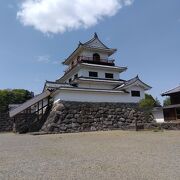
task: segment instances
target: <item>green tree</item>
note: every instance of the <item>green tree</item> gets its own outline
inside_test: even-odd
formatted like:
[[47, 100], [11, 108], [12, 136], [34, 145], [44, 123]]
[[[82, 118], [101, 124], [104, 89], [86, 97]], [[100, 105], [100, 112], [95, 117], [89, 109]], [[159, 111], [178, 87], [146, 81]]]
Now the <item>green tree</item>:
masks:
[[155, 100], [152, 95], [148, 94], [145, 94], [145, 98], [143, 99], [139, 102], [139, 106], [140, 108], [149, 110], [153, 108], [153, 107], [157, 107], [161, 106], [160, 101], [156, 98]]
[[161, 107], [162, 106], [158, 98], [156, 96], [155, 103], [155, 107]]
[[21, 89], [14, 89], [12, 90], [6, 89], [4, 90], [0, 90], [0, 112], [4, 112], [8, 111], [8, 105], [11, 104], [19, 104], [23, 103], [28, 100], [32, 98], [34, 95], [35, 94], [27, 90]]
[[171, 104], [170, 97], [166, 97], [166, 99], [164, 99], [163, 104], [165, 106], [167, 106]]

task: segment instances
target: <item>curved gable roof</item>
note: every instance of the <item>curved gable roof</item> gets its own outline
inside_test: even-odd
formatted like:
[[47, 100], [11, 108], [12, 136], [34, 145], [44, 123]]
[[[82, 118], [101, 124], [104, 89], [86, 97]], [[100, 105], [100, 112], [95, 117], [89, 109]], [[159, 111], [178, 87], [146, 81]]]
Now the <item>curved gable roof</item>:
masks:
[[142, 85], [145, 90], [150, 90], [152, 87], [148, 85], [139, 79], [138, 74], [136, 77], [129, 80], [124, 83], [124, 84], [117, 87], [115, 88], [120, 90], [125, 89], [126, 89], [131, 86], [135, 84], [136, 83], [142, 84], [141, 85], [141, 87]]
[[79, 42], [79, 43], [78, 47], [74, 50], [74, 52], [62, 63], [68, 65], [69, 61], [83, 49], [93, 49], [101, 51], [105, 51], [108, 52], [109, 55], [112, 55], [115, 51], [116, 53], [117, 49], [113, 49], [109, 48], [103, 43], [100, 40], [97, 34], [98, 33], [95, 33], [93, 38], [88, 41], [84, 43]]
[[99, 40], [97, 33], [95, 33], [93, 38], [85, 43], [81, 43], [83, 46], [99, 48], [109, 49], [111, 48], [108, 48], [104, 43], [103, 44], [101, 40], [100, 42], [100, 38]]

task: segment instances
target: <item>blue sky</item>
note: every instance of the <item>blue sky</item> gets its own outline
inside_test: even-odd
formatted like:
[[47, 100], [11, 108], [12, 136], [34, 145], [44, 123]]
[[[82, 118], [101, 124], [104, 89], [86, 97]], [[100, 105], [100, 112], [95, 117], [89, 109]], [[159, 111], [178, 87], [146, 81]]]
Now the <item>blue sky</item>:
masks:
[[[61, 28], [62, 24], [51, 24], [52, 28], [48, 26], [45, 30], [41, 28], [44, 24], [42, 17], [40, 20], [41, 25], [36, 26], [35, 21], [38, 16], [30, 14], [30, 20], [23, 14], [22, 3], [27, 1], [12, 0], [0, 1], [0, 20], [1, 24], [0, 31], [0, 89], [13, 88], [22, 88], [30, 90], [36, 93], [41, 93], [45, 80], [55, 80], [63, 75], [64, 66], [60, 63], [77, 47], [79, 41], [85, 42], [91, 38], [96, 31], [100, 38], [107, 46], [118, 49], [117, 53], [113, 56], [116, 60], [117, 66], [127, 66], [129, 70], [122, 74], [120, 78], [127, 79], [132, 78], [138, 74], [141, 79], [153, 87], [149, 93], [162, 100], [160, 94], [169, 89], [179, 85], [180, 69], [180, 0], [135, 0], [127, 5], [123, 4], [121, 9], [115, 9], [115, 6], [112, 6], [111, 14], [103, 14], [101, 7], [95, 8], [96, 12], [100, 12], [102, 15], [97, 22], [89, 22], [86, 18], [78, 28], [71, 24], [66, 24], [65, 28]], [[52, 18], [50, 13], [45, 19], [47, 24], [51, 23]], [[21, 18], [17, 17], [17, 12], [21, 12]], [[67, 15], [64, 9], [63, 18]], [[72, 7], [66, 4], [66, 7]], [[111, 0], [114, 2], [119, 0]], [[63, 14], [55, 14], [58, 16]]]

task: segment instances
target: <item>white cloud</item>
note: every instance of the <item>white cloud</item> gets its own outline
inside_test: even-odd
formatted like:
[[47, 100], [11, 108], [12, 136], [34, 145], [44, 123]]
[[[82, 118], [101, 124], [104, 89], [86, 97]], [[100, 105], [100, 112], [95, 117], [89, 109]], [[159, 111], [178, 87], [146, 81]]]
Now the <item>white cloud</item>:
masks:
[[44, 33], [62, 33], [68, 31], [75, 30], [81, 28], [87, 28], [97, 24], [98, 22], [106, 17], [110, 17], [114, 15], [124, 6], [128, 6], [132, 4], [134, 0], [23, 0], [20, 6], [20, 9], [17, 13], [17, 17], [24, 26], [32, 26], [36, 29]]
[[50, 56], [48, 55], [41, 55], [43, 56], [38, 56], [37, 58], [37, 62], [42, 63], [50, 63]]
[[48, 55], [40, 55], [42, 56], [37, 56], [36, 58], [36, 62], [41, 63], [47, 64], [51, 64], [56, 65], [61, 63], [58, 61], [52, 61], [50, 56]]

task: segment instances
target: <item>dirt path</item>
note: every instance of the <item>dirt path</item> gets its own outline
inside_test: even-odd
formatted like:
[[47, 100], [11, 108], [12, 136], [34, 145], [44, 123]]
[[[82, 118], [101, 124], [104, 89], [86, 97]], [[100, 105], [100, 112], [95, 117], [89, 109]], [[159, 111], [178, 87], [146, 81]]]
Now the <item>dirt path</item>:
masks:
[[76, 180], [102, 180], [117, 180], [180, 180], [180, 131], [150, 132], [144, 132], [112, 131], [110, 132], [97, 132], [73, 134], [53, 135], [34, 136], [30, 135], [0, 134], [0, 180], [19, 180], [23, 179], [28, 180]]

